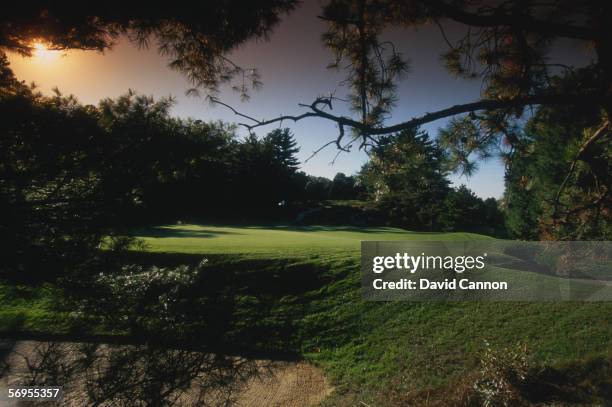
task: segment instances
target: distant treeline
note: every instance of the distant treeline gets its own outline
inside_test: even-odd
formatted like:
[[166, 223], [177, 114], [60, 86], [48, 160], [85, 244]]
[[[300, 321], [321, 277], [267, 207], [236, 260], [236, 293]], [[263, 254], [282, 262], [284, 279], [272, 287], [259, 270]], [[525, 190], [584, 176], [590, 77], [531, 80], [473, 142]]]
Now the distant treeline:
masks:
[[[332, 179], [308, 175], [299, 170], [297, 143], [288, 129], [276, 129], [261, 137], [252, 134], [245, 138], [237, 138], [235, 126], [222, 123], [176, 118], [169, 113], [174, 101], [166, 97], [158, 100], [130, 92], [118, 98], [102, 100], [98, 106], [81, 105], [72, 97], [59, 94], [48, 98], [22, 88], [20, 92], [3, 98], [6, 122], [4, 191], [16, 219], [20, 219], [29, 204], [41, 215], [39, 228], [64, 229], [59, 225], [68, 224], [111, 226], [115, 230], [139, 225], [189, 219], [228, 221], [290, 221], [300, 212], [327, 200], [371, 200], [373, 208], [386, 214], [381, 221], [394, 225], [426, 230], [479, 230], [502, 223], [497, 217], [495, 200], [484, 202], [464, 187], [455, 190], [450, 187], [446, 171], [434, 167], [444, 165], [436, 150], [421, 136], [411, 139], [411, 147], [424, 151], [404, 151], [399, 155], [388, 155], [380, 146], [369, 165], [354, 177], [339, 173]], [[422, 164], [401, 170], [403, 165], [417, 156]], [[399, 136], [400, 143], [406, 142], [406, 136]]]
[[505, 235], [504, 219], [497, 200], [493, 198], [484, 200], [478, 197], [464, 185], [457, 188], [452, 188], [448, 177], [451, 171], [446, 151], [425, 132], [414, 129], [384, 139], [371, 151], [370, 160], [363, 166], [358, 177], [366, 192], [368, 198], [385, 217], [390, 224], [414, 230], [445, 231], [468, 231], [485, 233], [501, 236]]

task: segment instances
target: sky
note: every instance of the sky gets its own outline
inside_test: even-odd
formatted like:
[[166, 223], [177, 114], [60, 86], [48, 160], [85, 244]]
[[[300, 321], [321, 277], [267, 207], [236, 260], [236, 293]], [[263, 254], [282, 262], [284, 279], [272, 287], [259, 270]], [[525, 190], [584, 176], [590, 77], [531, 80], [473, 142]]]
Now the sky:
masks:
[[[141, 50], [123, 38], [112, 50], [103, 53], [72, 51], [62, 54], [41, 51], [31, 59], [9, 54], [11, 67], [19, 79], [36, 83], [45, 94], [57, 87], [63, 94], [74, 94], [82, 103], [95, 104], [103, 98], [120, 96], [130, 89], [154, 97], [173, 96], [177, 101], [171, 113], [178, 116], [204, 120], [243, 121], [223, 106], [212, 106], [201, 98], [185, 95], [190, 86], [183, 76], [167, 67], [168, 60], [157, 54], [153, 43], [149, 49]], [[267, 41], [251, 41], [233, 52], [230, 58], [241, 66], [257, 68], [264, 83], [263, 88], [253, 94], [249, 102], [241, 102], [239, 96], [226, 87], [221, 90], [220, 99], [252, 117], [268, 119], [284, 114], [302, 113], [299, 103], [310, 103], [318, 96], [337, 90], [336, 96], [345, 96], [346, 90], [339, 86], [342, 74], [326, 68], [333, 56], [323, 46], [319, 38], [325, 27], [323, 22], [315, 17], [320, 13], [322, 3], [317, 0], [306, 0], [299, 9], [284, 17]], [[410, 60], [410, 72], [400, 84], [398, 91], [399, 101], [388, 124], [392, 124], [452, 105], [473, 101], [480, 97], [481, 82], [452, 78], [440, 63], [439, 56], [447, 47], [436, 26], [429, 26], [418, 29], [409, 29], [387, 33], [403, 56]], [[367, 155], [359, 150], [341, 154], [331, 166], [337, 150], [331, 146], [302, 165], [302, 170], [310, 174], [332, 178], [338, 171], [353, 175], [367, 160]], [[337, 135], [337, 127], [324, 119], [314, 118], [294, 123], [284, 122], [282, 127], [290, 127], [301, 148], [299, 157], [302, 162], [317, 149]], [[465, 184], [482, 198], [502, 197], [504, 169], [500, 159], [494, 158], [480, 164], [480, 170], [470, 178], [451, 176], [454, 185]], [[422, 127], [434, 137], [445, 122], [438, 121]], [[451, 38], [460, 32], [461, 26], [450, 26], [448, 34]], [[342, 106], [334, 106], [334, 114], [349, 114]], [[262, 135], [279, 125], [258, 129], [257, 134]]]

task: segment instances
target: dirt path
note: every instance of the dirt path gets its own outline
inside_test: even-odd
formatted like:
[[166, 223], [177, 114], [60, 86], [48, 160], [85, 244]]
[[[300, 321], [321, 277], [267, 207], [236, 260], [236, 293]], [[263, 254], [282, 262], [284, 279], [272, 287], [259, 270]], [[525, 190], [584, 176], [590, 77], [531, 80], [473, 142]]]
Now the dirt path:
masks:
[[[103, 401], [100, 405], [137, 405], [152, 394], [163, 394], [164, 399], [180, 406], [213, 405], [290, 407], [315, 406], [333, 391], [320, 369], [304, 361], [292, 362], [265, 360], [246, 360], [233, 358], [220, 361], [213, 356], [183, 351], [158, 351], [126, 345], [102, 345], [95, 347], [91, 344], [80, 344], [68, 342], [0, 341], [0, 395], [5, 394], [7, 387], [32, 383], [63, 386], [64, 396], [61, 402], [44, 405], [81, 406], [90, 404], [92, 395]], [[0, 405], [9, 407], [26, 406], [33, 403], [6, 402], [0, 400]]]

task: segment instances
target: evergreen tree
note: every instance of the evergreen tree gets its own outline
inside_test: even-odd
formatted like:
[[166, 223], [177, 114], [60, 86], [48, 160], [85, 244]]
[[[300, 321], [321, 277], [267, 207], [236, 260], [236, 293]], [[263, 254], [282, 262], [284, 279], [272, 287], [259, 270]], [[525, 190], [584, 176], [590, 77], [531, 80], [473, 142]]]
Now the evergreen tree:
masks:
[[369, 196], [382, 211], [387, 214], [394, 224], [408, 228], [433, 230], [439, 228], [439, 217], [443, 208], [444, 200], [450, 188], [446, 169], [445, 154], [435, 141], [431, 140], [427, 133], [414, 130], [402, 132], [392, 139], [388, 139], [373, 151], [370, 162], [363, 167], [360, 176]]
[[505, 209], [508, 228], [514, 236], [526, 239], [607, 239], [610, 235], [611, 206], [610, 190], [612, 183], [612, 142], [608, 139], [600, 139], [584, 148], [585, 142], [592, 137], [601, 118], [596, 110], [585, 107], [578, 109], [542, 107], [529, 122], [521, 139], [520, 149], [511, 160], [506, 175]]
[[285, 168], [288, 172], [295, 173], [299, 166], [299, 161], [296, 155], [300, 150], [289, 128], [282, 129], [276, 129], [267, 134], [263, 141], [268, 144], [273, 148], [275, 162], [279, 164], [281, 168]]
[[353, 199], [357, 199], [358, 195], [358, 191], [356, 185], [356, 179], [352, 176], [348, 176], [341, 172], [338, 172], [334, 177], [331, 184], [330, 191], [330, 199], [343, 200]]
[[504, 225], [503, 216], [498, 207], [497, 201], [493, 198], [483, 200], [477, 196], [468, 188], [463, 184], [459, 188], [451, 189], [445, 199], [444, 205], [444, 209], [441, 213], [440, 220], [440, 224], [444, 230], [453, 231], [470, 231], [496, 235], [503, 234], [504, 230]]

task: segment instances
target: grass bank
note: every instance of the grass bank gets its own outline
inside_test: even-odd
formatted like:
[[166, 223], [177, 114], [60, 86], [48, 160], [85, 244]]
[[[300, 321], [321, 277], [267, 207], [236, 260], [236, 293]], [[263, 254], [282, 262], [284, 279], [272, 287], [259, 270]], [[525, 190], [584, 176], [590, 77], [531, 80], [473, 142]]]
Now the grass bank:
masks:
[[[494, 303], [462, 302], [452, 303], [366, 302], [361, 299], [359, 272], [360, 240], [467, 240], [487, 237], [465, 233], [417, 233], [391, 228], [193, 225], [171, 225], [140, 230], [136, 234], [146, 242], [148, 253], [133, 253], [131, 261], [143, 264], [167, 265], [198, 262], [203, 256], [209, 259], [204, 277], [195, 281], [185, 295], [191, 299], [179, 309], [192, 310], [183, 334], [204, 341], [214, 340], [239, 350], [288, 353], [303, 357], [322, 366], [337, 389], [326, 403], [330, 405], [354, 405], [362, 402], [371, 405], [392, 405], [450, 400], [471, 385], [486, 349], [485, 340], [494, 349], [526, 349], [532, 375], [539, 375], [541, 382], [563, 383], [557, 392], [535, 391], [533, 399], [549, 397], [548, 402], [580, 396], [579, 402], [593, 403], [610, 397], [610, 365], [612, 346], [612, 303]], [[72, 316], [54, 314], [52, 306], [55, 293], [53, 287], [17, 288], [4, 286], [0, 292], [0, 327], [3, 331], [18, 330], [72, 332], [78, 324], [49, 324], [54, 320], [66, 321]], [[113, 332], [113, 325], [101, 326], [91, 323], [87, 329], [118, 335], [135, 334], [129, 326]], [[144, 320], [155, 320], [155, 309], [141, 309]], [[153, 323], [145, 329], [164, 330]], [[569, 370], [583, 373], [571, 377]]]

